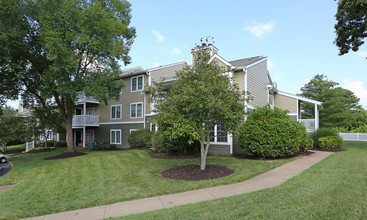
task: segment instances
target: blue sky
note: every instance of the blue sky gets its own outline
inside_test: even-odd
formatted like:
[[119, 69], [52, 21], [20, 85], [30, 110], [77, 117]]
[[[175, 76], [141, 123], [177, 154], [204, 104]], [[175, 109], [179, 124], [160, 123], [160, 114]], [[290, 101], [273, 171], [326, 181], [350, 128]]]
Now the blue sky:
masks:
[[332, 0], [324, 1], [317, 0], [301, 1], [280, 0], [276, 1], [265, 0], [251, 1], [246, 0], [208, 1], [204, 0], [170, 1], [166, 0], [146, 1], [132, 0], [132, 26], [136, 27], [137, 36], [131, 50], [132, 63], [122, 68], [128, 68], [138, 66], [145, 68], [151, 68], [157, 65], [165, 65], [184, 60], [191, 63], [191, 50], [202, 37], [210, 36], [214, 37], [215, 45], [219, 50], [219, 54], [228, 61], [260, 55], [268, 57], [270, 74], [273, 80], [278, 83], [278, 88], [283, 91], [297, 94], [302, 86], [316, 74], [325, 74], [330, 79], [339, 83], [342, 87], [352, 90], [361, 100], [363, 107], [367, 108], [367, 81], [365, 76], [367, 68], [367, 46], [362, 46], [357, 53], [351, 52], [342, 56], [338, 56], [338, 49], [333, 42], [336, 36], [334, 30], [337, 2]]

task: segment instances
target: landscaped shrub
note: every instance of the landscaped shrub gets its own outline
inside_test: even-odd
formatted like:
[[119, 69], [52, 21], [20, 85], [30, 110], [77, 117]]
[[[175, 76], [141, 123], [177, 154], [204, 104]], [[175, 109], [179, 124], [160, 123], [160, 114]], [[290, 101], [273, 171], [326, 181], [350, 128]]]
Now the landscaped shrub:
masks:
[[314, 143], [313, 139], [310, 138], [306, 138], [304, 142], [301, 144], [300, 149], [301, 151], [305, 152], [310, 149], [313, 148]]
[[129, 134], [128, 137], [128, 142], [131, 148], [150, 148], [152, 145], [152, 138], [154, 134], [153, 132], [152, 132], [148, 129], [140, 129]]
[[318, 129], [310, 135], [313, 140], [314, 142], [314, 147], [319, 147], [319, 138], [329, 136], [337, 136], [336, 132], [332, 129], [326, 128], [320, 128]]
[[305, 141], [307, 134], [305, 127], [299, 123], [290, 119], [287, 115], [287, 111], [283, 111], [277, 108], [271, 110], [270, 106], [264, 106], [266, 107], [258, 108], [250, 113], [245, 123], [240, 127], [240, 139], [242, 151], [246, 155], [267, 158], [275, 158], [292, 156], [300, 151], [301, 144]]
[[118, 149], [116, 147], [116, 145], [112, 144], [108, 144], [98, 145], [99, 144], [95, 145], [94, 149], [97, 150], [114, 150]]
[[325, 136], [327, 137], [323, 137], [319, 138], [319, 148], [323, 149], [327, 149], [342, 148], [343, 144], [343, 139], [341, 137], [337, 136]]
[[44, 142], [43, 145], [45, 147], [46, 147], [46, 143], [47, 143], [47, 147], [54, 147], [54, 146], [57, 141], [53, 140], [48, 140]]
[[67, 147], [67, 142], [63, 141], [58, 141], [60, 142], [56, 142], [54, 146], [57, 148], [63, 147]]
[[185, 137], [181, 137], [173, 139], [166, 136], [161, 132], [158, 131], [154, 138], [153, 139], [153, 147], [155, 152], [159, 153], [180, 154], [194, 154], [200, 152], [200, 143], [197, 141], [191, 144], [187, 143], [189, 142], [189, 138]]

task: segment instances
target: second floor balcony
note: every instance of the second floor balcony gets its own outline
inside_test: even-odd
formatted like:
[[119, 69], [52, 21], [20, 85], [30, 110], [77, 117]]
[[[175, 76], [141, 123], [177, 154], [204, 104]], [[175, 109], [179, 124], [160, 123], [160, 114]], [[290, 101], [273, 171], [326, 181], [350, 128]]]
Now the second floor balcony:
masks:
[[72, 121], [72, 125], [73, 127], [90, 126], [99, 126], [99, 115], [74, 115]]

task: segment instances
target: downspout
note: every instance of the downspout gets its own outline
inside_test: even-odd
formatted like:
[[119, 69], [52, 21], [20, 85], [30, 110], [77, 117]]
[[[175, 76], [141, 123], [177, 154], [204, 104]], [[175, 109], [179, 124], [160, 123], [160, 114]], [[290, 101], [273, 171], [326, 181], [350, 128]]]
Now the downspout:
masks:
[[[245, 100], [245, 111], [247, 114], [247, 97], [248, 87], [247, 83], [248, 83], [247, 81], [248, 71], [247, 67], [243, 69], [244, 73], [244, 84]], [[245, 121], [247, 120], [247, 116], [245, 116]]]
[[86, 136], [86, 116], [87, 118], [86, 113], [86, 101], [84, 101], [83, 110], [83, 135], [82, 139], [83, 143], [83, 148], [85, 148]]

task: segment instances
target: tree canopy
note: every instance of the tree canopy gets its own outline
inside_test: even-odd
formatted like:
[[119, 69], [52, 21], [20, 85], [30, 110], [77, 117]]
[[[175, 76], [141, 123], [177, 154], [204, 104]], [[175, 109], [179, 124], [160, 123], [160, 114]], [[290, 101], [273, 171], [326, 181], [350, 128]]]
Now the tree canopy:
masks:
[[241, 94], [237, 85], [233, 83], [231, 76], [232, 71], [228, 68], [219, 66], [215, 61], [209, 63], [210, 57], [209, 49], [206, 43], [205, 43], [193, 49], [195, 60], [192, 65], [185, 68], [177, 73], [177, 80], [173, 82], [170, 88], [164, 97], [159, 96], [159, 89], [153, 90], [153, 100], [156, 104], [155, 106], [157, 114], [154, 119], [159, 128], [158, 132], [164, 132], [166, 136], [174, 139], [178, 137], [188, 137], [190, 143], [196, 141], [200, 141], [201, 161], [201, 170], [205, 169], [206, 159], [210, 144], [210, 133], [213, 132], [213, 126], [219, 124], [223, 125], [223, 132], [232, 132], [236, 131], [239, 125], [244, 119], [244, 96]]
[[17, 111], [16, 111], [10, 107], [7, 107], [3, 109], [3, 113], [0, 117], [0, 138], [1, 150], [6, 152], [7, 148], [7, 144], [11, 141], [22, 140], [24, 137], [24, 128], [25, 126], [23, 118], [17, 116]]
[[339, 54], [342, 55], [347, 53], [351, 50], [355, 52], [358, 51], [359, 47], [364, 44], [364, 40], [367, 36], [367, 0], [339, 0], [337, 12], [335, 16], [338, 23], [335, 26], [335, 31], [337, 35], [335, 42], [339, 49]]
[[[323, 100], [321, 96], [321, 94], [322, 94], [327, 91], [334, 88], [339, 84], [329, 79], [328, 79], [326, 75], [321, 74], [317, 74], [306, 84], [300, 89], [302, 93], [300, 95], [307, 98], [319, 101]], [[304, 115], [309, 118], [313, 118], [315, 117], [315, 113], [313, 107], [306, 104], [302, 105], [302, 107], [304, 111]]]
[[[359, 114], [361, 107], [358, 103], [359, 103], [359, 98], [356, 97], [352, 91], [343, 88], [335, 87], [339, 84], [328, 79], [325, 75], [321, 74], [317, 74], [306, 84], [301, 89], [302, 93], [300, 95], [304, 97], [312, 99], [323, 102], [322, 107], [319, 114], [321, 127], [346, 127], [350, 128], [355, 121]], [[314, 118], [314, 109], [306, 104], [301, 107], [305, 110], [304, 114], [308, 117]]]
[[112, 98], [117, 99], [124, 84], [118, 79], [120, 67], [119, 60], [126, 64], [130, 63], [129, 51], [135, 37], [135, 28], [129, 27], [131, 16], [130, 4], [124, 0], [0, 0], [0, 63], [1, 77], [0, 94], [9, 98], [21, 94], [24, 104], [33, 107], [42, 107], [43, 113], [52, 121], [52, 109], [56, 106], [63, 121], [53, 121], [66, 130], [68, 141], [68, 151], [74, 151], [72, 143], [72, 120], [75, 102], [78, 93], [83, 92], [88, 96], [94, 96], [97, 100], [106, 102]]

